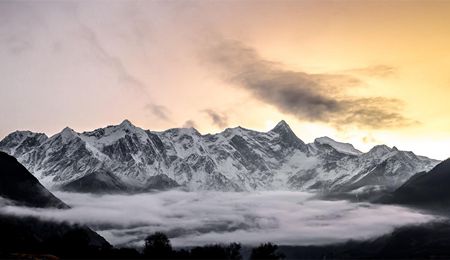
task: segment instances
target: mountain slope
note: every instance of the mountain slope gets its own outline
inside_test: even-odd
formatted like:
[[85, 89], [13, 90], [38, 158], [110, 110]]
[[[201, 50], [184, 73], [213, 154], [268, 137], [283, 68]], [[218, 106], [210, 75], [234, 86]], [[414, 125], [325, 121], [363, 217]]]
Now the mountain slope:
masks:
[[345, 243], [317, 246], [280, 246], [279, 250], [285, 254], [287, 259], [450, 259], [450, 253], [450, 223], [446, 222], [432, 222], [424, 225], [414, 226], [408, 226], [397, 228], [391, 233], [374, 239], [370, 239], [363, 241], [350, 241]]
[[417, 172], [430, 170], [438, 161], [386, 146], [378, 146], [366, 153], [359, 152], [350, 144], [341, 143], [326, 137], [316, 139], [314, 143], [306, 144], [296, 136], [285, 121], [281, 121], [271, 130], [267, 132], [254, 131], [240, 127], [226, 129], [220, 133], [203, 135], [193, 128], [177, 128], [159, 132], [140, 129], [126, 119], [120, 124], [81, 133], [68, 128], [51, 137], [24, 131], [12, 133], [0, 142], [0, 149], [16, 157], [47, 187], [78, 191], [97, 192], [95, 187], [100, 187], [98, 192], [132, 192], [166, 188], [180, 185], [192, 190], [218, 190], [229, 191], [252, 190], [314, 190], [322, 192], [364, 192], [368, 189], [393, 190]]
[[0, 240], [0, 259], [41, 259], [38, 257], [13, 257], [16, 253], [33, 255], [38, 254], [53, 254], [64, 258], [87, 259], [91, 259], [101, 252], [112, 247], [105, 239], [87, 227], [83, 226], [42, 220], [32, 217], [19, 217], [10, 215], [6, 215], [0, 212], [0, 227], [1, 231]]
[[409, 205], [430, 208], [441, 208], [450, 209], [450, 159], [447, 159], [439, 164], [430, 171], [420, 173], [414, 176], [391, 194], [383, 198], [381, 202]]
[[66, 191], [82, 192], [86, 192], [91, 193], [93, 192], [98, 193], [106, 193], [115, 192], [113, 193], [123, 192], [127, 190], [127, 188], [116, 176], [109, 172], [103, 171], [99, 171], [97, 172], [91, 173], [73, 181], [62, 186], [62, 189]]
[[43, 187], [33, 175], [26, 170], [15, 158], [0, 151], [0, 228], [1, 232], [0, 239], [0, 258], [8, 258], [15, 257], [10, 253], [50, 253], [68, 257], [91, 257], [101, 250], [106, 249], [111, 247], [105, 239], [87, 227], [83, 226], [49, 221], [45, 221], [32, 217], [24, 217], [13, 215], [2, 209], [11, 205], [23, 207], [56, 208], [63, 210], [69, 207]]
[[57, 198], [41, 185], [37, 179], [23, 166], [13, 157], [8, 155], [4, 152], [0, 152], [0, 197], [10, 200], [21, 205], [32, 207], [45, 207], [68, 208], [67, 205]]

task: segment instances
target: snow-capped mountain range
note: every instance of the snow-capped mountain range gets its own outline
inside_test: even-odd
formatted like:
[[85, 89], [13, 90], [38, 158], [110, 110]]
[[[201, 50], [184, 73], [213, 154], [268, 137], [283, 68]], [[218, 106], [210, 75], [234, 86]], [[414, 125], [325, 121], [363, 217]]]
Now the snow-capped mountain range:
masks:
[[121, 124], [98, 129], [90, 132], [78, 133], [67, 127], [59, 133], [47, 138], [45, 134], [26, 131], [17, 131], [10, 134], [0, 142], [0, 150], [14, 156], [48, 188], [90, 192], [132, 192], [181, 186], [193, 190], [220, 190], [229, 191], [252, 190], [312, 190], [328, 192], [355, 192], [371, 189], [395, 189], [417, 172], [427, 171], [434, 167], [439, 161], [382, 145], [376, 146], [368, 152], [364, 153], [356, 149], [350, 144], [337, 142], [327, 137], [318, 138], [312, 143], [306, 144], [294, 134], [286, 122], [282, 121], [268, 132], [259, 132], [239, 127], [226, 129], [220, 133], [203, 135], [193, 128], [175, 128], [160, 132], [141, 129], [125, 119]]

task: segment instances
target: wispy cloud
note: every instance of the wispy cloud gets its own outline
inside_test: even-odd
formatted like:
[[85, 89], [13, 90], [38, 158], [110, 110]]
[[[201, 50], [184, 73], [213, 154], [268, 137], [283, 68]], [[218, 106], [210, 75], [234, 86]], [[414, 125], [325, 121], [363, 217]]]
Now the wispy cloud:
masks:
[[[417, 122], [404, 117], [401, 112], [402, 102], [396, 99], [381, 97], [356, 97], [348, 94], [349, 88], [364, 85], [359, 79], [347, 74], [312, 74], [300, 71], [294, 71], [283, 68], [281, 64], [263, 59], [255, 50], [239, 42], [233, 41], [222, 41], [207, 52], [206, 59], [218, 68], [221, 76], [226, 80], [249, 91], [258, 99], [275, 106], [281, 111], [295, 116], [301, 120], [325, 122], [337, 126], [354, 125], [364, 128], [385, 128], [406, 126]], [[393, 70], [389, 66], [364, 69], [367, 73], [377, 73], [386, 74]]]
[[93, 54], [104, 64], [112, 69], [117, 75], [118, 80], [123, 83], [126, 87], [130, 87], [134, 89], [143, 93], [146, 93], [146, 88], [145, 83], [131, 73], [126, 67], [121, 59], [109, 53], [99, 40], [94, 30], [87, 26], [79, 22], [80, 30], [83, 38], [90, 44]]
[[390, 76], [396, 73], [397, 69], [396, 67], [384, 65], [372, 65], [374, 66], [370, 66], [362, 68], [358, 68], [347, 70], [341, 71], [344, 73], [348, 73], [352, 74], [368, 76], [373, 77], [385, 77]]
[[5, 206], [0, 208], [0, 213], [22, 216], [35, 216], [45, 219], [90, 225], [114, 245], [141, 245], [146, 235], [156, 231], [162, 231], [168, 234], [175, 246], [189, 246], [219, 243], [240, 242], [247, 245], [253, 245], [269, 241], [286, 245], [327, 244], [326, 243], [344, 242], [349, 239], [366, 239], [390, 232], [397, 226], [423, 223], [434, 220], [434, 216], [426, 215], [403, 207], [354, 203], [343, 201], [327, 201], [314, 199], [312, 195], [304, 192], [262, 192], [242, 193], [220, 192], [188, 192], [173, 190], [159, 193], [128, 195], [107, 195], [101, 196], [71, 193], [57, 193], [55, 194], [73, 208], [66, 210], [42, 209]]
[[225, 114], [217, 112], [211, 109], [206, 109], [201, 112], [203, 112], [207, 114], [215, 125], [221, 128], [223, 128], [227, 127], [228, 123], [228, 118]]
[[169, 121], [170, 119], [169, 115], [170, 113], [169, 109], [167, 107], [160, 105], [148, 103], [145, 107], [150, 113], [160, 119], [165, 121]]
[[195, 121], [193, 120], [188, 120], [181, 126], [184, 128], [197, 128], [197, 125]]

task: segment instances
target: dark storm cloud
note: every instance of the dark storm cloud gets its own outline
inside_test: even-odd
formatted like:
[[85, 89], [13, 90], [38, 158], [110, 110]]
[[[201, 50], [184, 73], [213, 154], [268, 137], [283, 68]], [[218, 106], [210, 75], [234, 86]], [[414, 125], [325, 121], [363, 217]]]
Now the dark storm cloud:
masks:
[[[314, 74], [284, 69], [281, 64], [265, 60], [253, 49], [235, 41], [224, 41], [207, 51], [206, 59], [216, 65], [224, 78], [233, 83], [250, 91], [254, 96], [260, 100], [273, 105], [281, 111], [295, 116], [301, 120], [316, 121], [330, 123], [337, 126], [350, 125], [355, 125], [366, 128], [381, 128], [405, 126], [415, 122], [406, 118], [399, 112], [402, 105], [400, 100], [378, 97], [352, 97], [347, 94], [349, 89], [364, 84], [360, 80], [347, 74]], [[371, 73], [385, 71], [392, 71], [387, 67], [371, 68]]]
[[227, 127], [228, 123], [228, 118], [225, 114], [219, 113], [211, 109], [206, 109], [202, 111], [202, 112], [206, 113], [210, 118], [214, 124], [221, 128], [223, 128]]
[[145, 107], [151, 114], [162, 120], [166, 121], [170, 121], [170, 120], [169, 116], [170, 112], [165, 106], [153, 104], [147, 104]]

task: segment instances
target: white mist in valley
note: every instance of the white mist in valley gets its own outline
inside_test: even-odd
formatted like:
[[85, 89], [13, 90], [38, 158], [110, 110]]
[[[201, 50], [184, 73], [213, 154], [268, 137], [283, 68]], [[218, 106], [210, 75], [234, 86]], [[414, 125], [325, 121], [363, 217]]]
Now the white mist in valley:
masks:
[[192, 246], [219, 243], [239, 242], [246, 245], [254, 245], [264, 242], [272, 242], [284, 245], [298, 245], [325, 244], [345, 241], [351, 239], [365, 239], [385, 234], [402, 225], [420, 224], [432, 221], [435, 217], [403, 207], [362, 203], [354, 203], [342, 200], [334, 201], [318, 200], [311, 193], [283, 191], [246, 192], [189, 192], [177, 190], [131, 195], [98, 195], [58, 192], [54, 193], [73, 208], [67, 210], [30, 208], [11, 206], [0, 207], [0, 213], [22, 216], [34, 216], [48, 220], [85, 224], [90, 226], [115, 246], [142, 246], [145, 237], [155, 231], [165, 232], [170, 238], [174, 246]]

